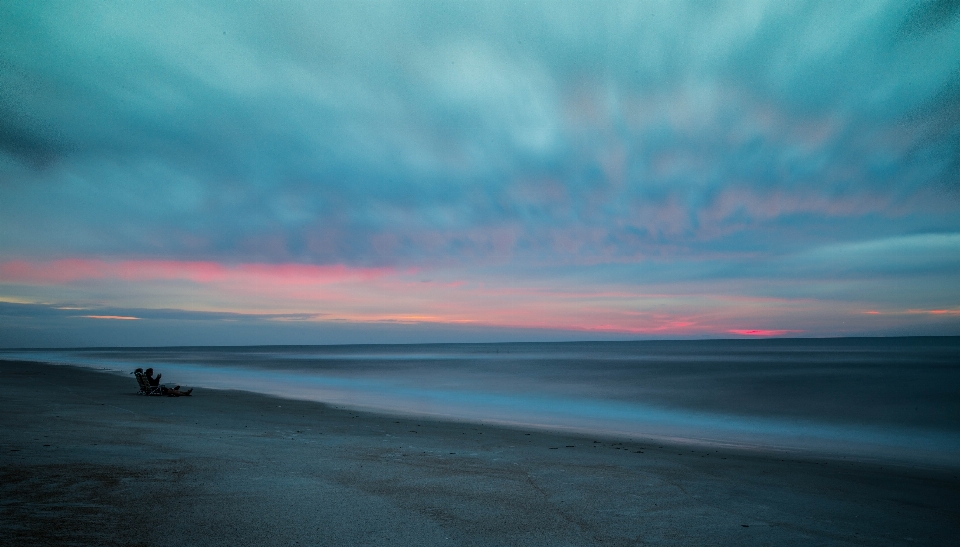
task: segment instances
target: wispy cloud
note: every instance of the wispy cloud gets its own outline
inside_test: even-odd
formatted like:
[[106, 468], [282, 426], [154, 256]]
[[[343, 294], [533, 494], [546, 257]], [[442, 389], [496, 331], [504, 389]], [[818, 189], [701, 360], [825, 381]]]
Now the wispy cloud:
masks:
[[95, 319], [116, 320], [139, 320], [142, 318], [130, 316], [103, 315], [83, 315], [79, 317]]
[[0, 262], [0, 282], [32, 284], [56, 284], [87, 280], [117, 279], [127, 281], [181, 280], [199, 283], [219, 283], [305, 285], [319, 285], [347, 280], [365, 280], [383, 276], [393, 271], [385, 268], [352, 268], [342, 265], [322, 266], [298, 264], [252, 264], [226, 265], [214, 262], [139, 260], [109, 261], [93, 259], [63, 259], [50, 261], [35, 261], [19, 260]]
[[[570, 293], [667, 292], [676, 296], [664, 320], [638, 324], [570, 306], [561, 313], [530, 295], [524, 324], [555, 328], [644, 333], [750, 330], [821, 332], [783, 312], [749, 319], [730, 301], [726, 324], [710, 319], [714, 299], [692, 311], [684, 299], [691, 296], [813, 298], [826, 316], [832, 298], [863, 309], [951, 309], [957, 302], [960, 219], [960, 104], [956, 68], [960, 62], [960, 17], [950, 2], [792, 3], [760, 0], [751, 2], [574, 3], [553, 1], [439, 4], [435, 2], [220, 4], [19, 3], [8, 6], [0, 25], [0, 299], [95, 302], [117, 306], [321, 314], [353, 319], [420, 317], [503, 325], [519, 309], [505, 296], [492, 298], [501, 309], [487, 309], [479, 298], [482, 271], [498, 291], [566, 284]], [[464, 283], [426, 290], [417, 277]], [[460, 301], [462, 313], [444, 309]]]
[[781, 336], [789, 334], [796, 334], [804, 332], [800, 330], [774, 329], [734, 329], [729, 331], [730, 333], [745, 336], [769, 337], [774, 336]]

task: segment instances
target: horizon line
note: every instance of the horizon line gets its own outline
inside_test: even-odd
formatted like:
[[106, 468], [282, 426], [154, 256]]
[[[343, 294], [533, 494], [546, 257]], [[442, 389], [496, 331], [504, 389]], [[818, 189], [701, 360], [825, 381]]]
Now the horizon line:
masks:
[[960, 338], [960, 333], [951, 335], [903, 335], [893, 336], [885, 335], [831, 336], [786, 336], [721, 338], [670, 338], [619, 340], [588, 340], [542, 341], [466, 342], [377, 343], [331, 344], [256, 344], [244, 345], [222, 344], [195, 345], [143, 346], [76, 346], [54, 347], [14, 347], [0, 348], [0, 352], [13, 351], [87, 350], [110, 349], [151, 349], [240, 348], [299, 347], [340, 347], [401, 346], [442, 346], [465, 345], [507, 345], [548, 344], [552, 345], [597, 343], [602, 344], [620, 344], [670, 342], [753, 342], [759, 343], [773, 341], [804, 340], [846, 340], [869, 339], [914, 339], [937, 338]]

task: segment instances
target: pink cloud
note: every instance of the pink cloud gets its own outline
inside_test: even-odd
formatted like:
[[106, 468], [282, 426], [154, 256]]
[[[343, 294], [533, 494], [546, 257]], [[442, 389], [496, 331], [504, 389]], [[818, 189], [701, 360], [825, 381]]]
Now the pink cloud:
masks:
[[801, 330], [771, 329], [733, 329], [726, 331], [730, 333], [748, 336], [780, 336], [786, 334], [797, 333], [804, 332]]
[[392, 269], [376, 268], [353, 268], [343, 265], [267, 264], [242, 264], [233, 266], [207, 261], [178, 261], [144, 260], [107, 261], [94, 259], [64, 259], [52, 261], [38, 262], [19, 260], [0, 262], [0, 282], [42, 285], [55, 285], [88, 280], [160, 281], [169, 280], [180, 280], [204, 284], [221, 282], [301, 284], [320, 284], [357, 279], [372, 279], [391, 273]]
[[960, 309], [940, 309], [926, 310], [910, 309], [907, 313], [911, 314], [934, 315], [960, 315]]
[[[777, 336], [806, 331], [822, 315], [825, 303], [807, 299], [790, 299], [736, 295], [734, 287], [722, 287], [711, 293], [680, 286], [646, 292], [629, 285], [595, 286], [557, 281], [528, 286], [513, 278], [487, 273], [469, 273], [460, 269], [425, 272], [433, 279], [425, 281], [419, 272], [374, 268], [355, 268], [344, 265], [319, 266], [296, 264], [225, 264], [195, 261], [117, 261], [72, 259], [46, 262], [16, 261], [0, 262], [0, 282], [23, 285], [49, 302], [94, 302], [93, 307], [162, 308], [286, 316], [275, 321], [290, 321], [472, 325], [487, 327], [548, 330], [633, 335], [692, 336]], [[781, 324], [785, 329], [730, 328], [750, 324]], [[103, 301], [103, 293], [118, 295]], [[116, 319], [104, 315], [92, 319]]]
[[728, 188], [722, 191], [709, 207], [700, 211], [698, 216], [703, 225], [704, 237], [719, 237], [738, 227], [722, 225], [742, 213], [752, 220], [766, 221], [787, 215], [809, 213], [830, 216], [859, 216], [870, 213], [879, 212], [891, 213], [894, 199], [890, 196], [867, 192], [840, 197], [819, 193], [815, 190], [806, 190], [790, 192], [779, 190], [762, 193], [745, 186]]
[[140, 320], [140, 318], [131, 316], [102, 315], [83, 315], [79, 317], [96, 319], [115, 320]]

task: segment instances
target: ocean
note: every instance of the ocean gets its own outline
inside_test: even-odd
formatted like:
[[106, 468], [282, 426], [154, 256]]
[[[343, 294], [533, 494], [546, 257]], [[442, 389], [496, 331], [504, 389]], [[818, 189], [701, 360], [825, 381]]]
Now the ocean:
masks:
[[[920, 337], [912, 338], [869, 338], [470, 344], [128, 348], [106, 348], [0, 351], [0, 359], [30, 360], [87, 367], [124, 375], [139, 367], [152, 367], [163, 374], [163, 383], [218, 389], [235, 389], [373, 411], [522, 427], [580, 432], [599, 437], [620, 437], [705, 446], [729, 446], [768, 452], [960, 468], [960, 337]], [[137, 388], [131, 376], [131, 394]]]

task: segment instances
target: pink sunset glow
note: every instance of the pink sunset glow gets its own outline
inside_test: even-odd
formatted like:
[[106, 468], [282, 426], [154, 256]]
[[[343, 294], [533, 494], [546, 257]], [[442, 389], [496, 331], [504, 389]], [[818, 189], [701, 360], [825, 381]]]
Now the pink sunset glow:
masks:
[[242, 264], [231, 266], [209, 261], [135, 260], [113, 261], [76, 258], [42, 262], [18, 260], [0, 263], [0, 282], [32, 284], [60, 284], [88, 280], [116, 279], [127, 281], [181, 280], [199, 283], [231, 282], [246, 283], [282, 283], [286, 285], [306, 285], [330, 283], [351, 279], [371, 279], [390, 273], [391, 269], [365, 268], [352, 268], [342, 265], [321, 266], [297, 264]]
[[[753, 317], [780, 313], [789, 309], [800, 318], [820, 304], [808, 298], [792, 299], [704, 292], [676, 286], [670, 291], [637, 292], [628, 286], [610, 284], [588, 288], [567, 283], [543, 283], [531, 286], [489, 276], [473, 277], [471, 273], [457, 270], [426, 272], [385, 268], [356, 268], [343, 265], [324, 266], [252, 263], [229, 265], [206, 261], [110, 261], [76, 258], [43, 262], [22, 260], [0, 263], [0, 282], [34, 287], [40, 291], [97, 291], [99, 287], [130, 296], [116, 305], [235, 313], [279, 322], [419, 324], [464, 325], [481, 328], [500, 328], [643, 336], [714, 336], [728, 334], [765, 337], [804, 333], [805, 328], [773, 328], [753, 329], [731, 328]], [[136, 314], [100, 313], [88, 308], [88, 319], [137, 320]], [[76, 305], [60, 305], [60, 309], [87, 309]]]
[[79, 317], [95, 319], [112, 320], [122, 320], [126, 321], [133, 320], [140, 320], [141, 318], [130, 316], [103, 315], [102, 315], [83, 315]]
[[763, 337], [778, 336], [782, 336], [786, 334], [793, 334], [803, 332], [798, 330], [776, 329], [751, 329], [747, 330], [741, 329], [734, 329], [727, 331], [734, 334], [749, 336], [758, 336]]

